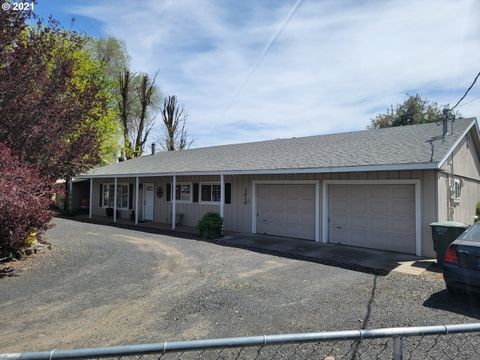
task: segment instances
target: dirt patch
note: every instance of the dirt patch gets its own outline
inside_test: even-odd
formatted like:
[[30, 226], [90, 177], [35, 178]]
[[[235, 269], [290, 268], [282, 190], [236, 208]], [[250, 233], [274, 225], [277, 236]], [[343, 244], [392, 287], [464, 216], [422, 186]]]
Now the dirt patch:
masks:
[[21, 259], [16, 259], [5, 261], [0, 263], [0, 279], [5, 278], [19, 276], [23, 274], [33, 270], [43, 262], [44, 262], [46, 258], [53, 256], [57, 256], [61, 254], [61, 249], [57, 249], [50, 247], [45, 247], [40, 251], [36, 252], [32, 252], [28, 255]]

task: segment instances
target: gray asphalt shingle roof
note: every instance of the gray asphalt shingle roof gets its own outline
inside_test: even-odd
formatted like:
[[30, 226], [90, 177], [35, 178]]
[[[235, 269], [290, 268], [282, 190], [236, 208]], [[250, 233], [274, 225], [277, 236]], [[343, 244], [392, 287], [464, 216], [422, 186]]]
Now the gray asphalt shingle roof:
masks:
[[459, 139], [475, 121], [474, 118], [455, 120], [452, 133], [442, 138], [442, 127], [434, 123], [324, 135], [217, 146], [170, 152], [160, 152], [152, 156], [146, 156], [94, 169], [83, 176], [132, 175], [186, 173], [242, 173], [288, 169], [305, 171], [311, 169], [357, 167], [373, 165], [381, 166], [386, 165], [416, 164], [418, 168], [425, 164], [425, 168], [438, 164], [448, 153]]

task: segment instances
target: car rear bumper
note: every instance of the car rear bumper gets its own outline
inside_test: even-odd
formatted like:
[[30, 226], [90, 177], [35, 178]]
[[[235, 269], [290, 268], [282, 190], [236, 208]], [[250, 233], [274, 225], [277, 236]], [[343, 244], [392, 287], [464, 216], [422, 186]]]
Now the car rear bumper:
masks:
[[443, 270], [443, 276], [445, 281], [447, 285], [452, 287], [480, 293], [480, 270], [476, 270], [461, 268], [454, 264], [444, 263]]

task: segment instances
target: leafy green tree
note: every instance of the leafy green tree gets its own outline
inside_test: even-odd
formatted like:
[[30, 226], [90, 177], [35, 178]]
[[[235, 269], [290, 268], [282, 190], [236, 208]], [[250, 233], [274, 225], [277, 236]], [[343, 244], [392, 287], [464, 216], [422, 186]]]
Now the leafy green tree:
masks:
[[104, 130], [113, 127], [114, 120], [109, 107], [111, 100], [108, 81], [104, 75], [101, 64], [92, 60], [84, 50], [85, 38], [75, 33], [63, 30], [54, 21], [44, 25], [40, 20], [35, 26], [29, 26], [28, 21], [34, 15], [28, 12], [1, 11], [0, 16], [0, 84], [0, 140], [17, 156], [25, 163], [38, 168], [42, 176], [51, 181], [68, 178], [101, 163], [101, 152], [107, 138]]
[[101, 104], [102, 108], [98, 107], [100, 104], [93, 108], [89, 114], [84, 118], [84, 124], [85, 128], [92, 127], [96, 129], [97, 136], [99, 147], [100, 165], [105, 165], [116, 160], [120, 151], [121, 128], [118, 122], [115, 104], [114, 84], [109, 76], [107, 64], [100, 62], [94, 58], [86, 46], [73, 51], [64, 52], [73, 59], [74, 67], [74, 74], [72, 81], [80, 91], [84, 91], [88, 86], [94, 83], [98, 89], [97, 98], [102, 98], [106, 100]]
[[449, 105], [441, 106], [426, 99], [422, 99], [418, 94], [407, 98], [404, 103], [395, 105], [395, 108], [392, 104], [388, 110], [384, 113], [378, 115], [372, 119], [368, 128], [373, 129], [418, 124], [436, 122], [441, 120], [443, 115], [442, 109]]
[[102, 64], [94, 59], [86, 49], [86, 40], [84, 36], [61, 29], [53, 19], [47, 25], [39, 20], [35, 25], [29, 25], [36, 19], [31, 11], [0, 11], [0, 115], [0, 179], [0, 202], [5, 206], [1, 210], [0, 227], [7, 230], [0, 234], [0, 247], [8, 248], [16, 246], [32, 232], [44, 231], [51, 216], [48, 207], [51, 202], [51, 191], [57, 179], [68, 179], [105, 161], [103, 155], [114, 154], [118, 122], [113, 107], [112, 86]]
[[92, 55], [94, 59], [104, 64], [106, 73], [110, 79], [115, 80], [122, 71], [129, 66], [130, 57], [127, 50], [125, 42], [111, 36], [104, 38], [88, 38], [87, 49]]

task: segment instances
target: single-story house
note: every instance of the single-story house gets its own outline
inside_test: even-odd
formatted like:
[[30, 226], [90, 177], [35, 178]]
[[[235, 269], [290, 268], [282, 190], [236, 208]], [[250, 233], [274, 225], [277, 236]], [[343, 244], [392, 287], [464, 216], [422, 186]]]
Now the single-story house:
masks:
[[321, 242], [387, 250], [424, 256], [434, 256], [429, 224], [434, 221], [453, 220], [473, 224], [476, 204], [480, 201], [480, 143], [478, 123], [474, 117], [441, 124], [434, 123], [314, 136], [208, 147], [172, 152], [162, 152], [94, 169], [76, 178], [90, 179], [89, 196], [89, 217], [105, 216], [108, 208], [113, 208], [113, 222], [119, 217], [137, 223], [145, 221], [168, 224], [175, 230], [177, 223], [193, 227], [206, 212], [218, 212], [224, 219], [225, 231], [262, 233]]

